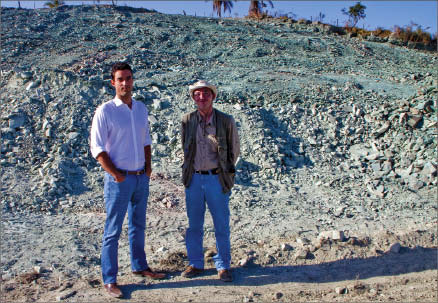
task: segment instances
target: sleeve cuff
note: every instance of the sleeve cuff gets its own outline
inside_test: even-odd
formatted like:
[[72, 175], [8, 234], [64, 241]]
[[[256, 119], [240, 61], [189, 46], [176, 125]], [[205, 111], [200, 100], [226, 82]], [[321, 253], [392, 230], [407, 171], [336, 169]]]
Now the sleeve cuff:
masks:
[[92, 149], [91, 148], [91, 153], [93, 157], [94, 158], [96, 159], [99, 154], [103, 152], [106, 152], [106, 150], [100, 147], [96, 147]]

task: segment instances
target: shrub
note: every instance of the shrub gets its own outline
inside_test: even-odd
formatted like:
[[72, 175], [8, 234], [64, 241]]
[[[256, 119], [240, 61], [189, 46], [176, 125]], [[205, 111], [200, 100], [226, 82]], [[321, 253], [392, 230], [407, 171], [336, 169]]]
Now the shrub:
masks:
[[424, 45], [428, 46], [432, 44], [436, 44], [437, 39], [436, 38], [436, 33], [434, 38], [430, 33], [423, 30], [422, 27], [412, 22], [410, 25], [403, 27], [398, 26], [394, 26], [393, 37], [402, 41], [405, 43], [409, 42], [420, 43], [424, 44]]
[[372, 31], [373, 35], [378, 37], [385, 38], [390, 36], [392, 32], [390, 30], [384, 29], [380, 27], [379, 26], [376, 30]]

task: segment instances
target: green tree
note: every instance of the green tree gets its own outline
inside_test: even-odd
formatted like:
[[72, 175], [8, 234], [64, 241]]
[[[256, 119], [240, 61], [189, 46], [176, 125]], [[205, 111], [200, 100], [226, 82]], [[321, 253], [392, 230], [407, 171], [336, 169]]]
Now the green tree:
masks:
[[356, 5], [349, 7], [348, 12], [344, 7], [341, 12], [349, 17], [349, 19], [348, 23], [351, 27], [355, 27], [358, 22], [360, 19], [364, 19], [366, 16], [365, 12], [366, 6], [363, 5], [359, 2], [357, 2]]
[[267, 1], [252, 1], [250, 2], [249, 15], [250, 17], [254, 17], [258, 18], [262, 16], [262, 10], [268, 5], [264, 3], [267, 2], [270, 4], [271, 8], [273, 8], [273, 5], [271, 0]]
[[46, 1], [45, 6], [47, 6], [51, 8], [56, 8], [60, 6], [64, 5], [64, 0], [52, 0], [47, 2]]
[[223, 8], [223, 12], [227, 11], [228, 10], [231, 14], [231, 10], [233, 6], [232, 0], [218, 1], [220, 0], [214, 0], [213, 3], [213, 10], [220, 18], [222, 15], [222, 6]]

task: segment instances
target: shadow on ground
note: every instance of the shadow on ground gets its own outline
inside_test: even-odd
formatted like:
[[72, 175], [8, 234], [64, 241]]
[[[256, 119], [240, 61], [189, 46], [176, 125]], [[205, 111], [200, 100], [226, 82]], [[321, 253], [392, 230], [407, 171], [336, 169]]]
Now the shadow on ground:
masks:
[[281, 121], [273, 110], [267, 110], [261, 107], [260, 112], [260, 116], [263, 123], [263, 127], [265, 135], [265, 138], [272, 138], [277, 146], [279, 154], [284, 155], [281, 160], [280, 166], [285, 166], [286, 170], [294, 168], [301, 168], [305, 166], [310, 167], [314, 165], [310, 158], [304, 155], [300, 154], [299, 146], [303, 141], [302, 139], [291, 136], [291, 131], [288, 123], [293, 123], [289, 121]]
[[[392, 276], [428, 270], [434, 270], [438, 269], [437, 262], [437, 248], [404, 248], [402, 252], [398, 254], [391, 253], [376, 257], [341, 260], [319, 264], [288, 266], [275, 266], [263, 267], [254, 265], [246, 268], [237, 268], [233, 270], [234, 281], [231, 283], [226, 283], [222, 282], [216, 278], [216, 270], [212, 269], [206, 270], [203, 276], [213, 275], [215, 277], [207, 279], [195, 278], [190, 280], [170, 282], [164, 281], [152, 285], [136, 284], [129, 284], [121, 286], [126, 298], [130, 299], [132, 292], [149, 289], [198, 287], [207, 286], [258, 286], [282, 283], [294, 282], [299, 283], [324, 283], [387, 276]], [[179, 275], [179, 272], [173, 272], [172, 275]]]

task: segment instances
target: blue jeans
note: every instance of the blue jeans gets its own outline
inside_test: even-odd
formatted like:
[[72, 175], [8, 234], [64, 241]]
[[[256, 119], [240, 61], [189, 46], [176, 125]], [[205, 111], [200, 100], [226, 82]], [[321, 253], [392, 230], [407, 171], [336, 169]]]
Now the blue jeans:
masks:
[[199, 269], [204, 269], [203, 238], [203, 229], [206, 206], [207, 204], [213, 219], [215, 231], [217, 253], [213, 258], [217, 270], [229, 269], [231, 260], [230, 247], [230, 233], [229, 220], [230, 216], [229, 203], [230, 192], [224, 194], [219, 180], [218, 175], [210, 175], [194, 174], [192, 178], [190, 186], [185, 190], [186, 198], [186, 206], [189, 225], [186, 234], [186, 245], [189, 264]]
[[112, 283], [116, 283], [117, 279], [118, 265], [118, 242], [122, 229], [122, 225], [127, 211], [128, 213], [128, 235], [130, 247], [130, 255], [132, 271], [140, 271], [148, 268], [144, 247], [145, 241], [146, 216], [147, 202], [149, 191], [149, 177], [144, 174], [138, 176], [134, 175], [127, 175], [123, 182], [117, 183], [114, 178], [109, 174], [105, 172], [104, 187], [104, 195], [106, 211], [106, 220], [102, 244], [101, 259], [101, 265], [104, 284]]

